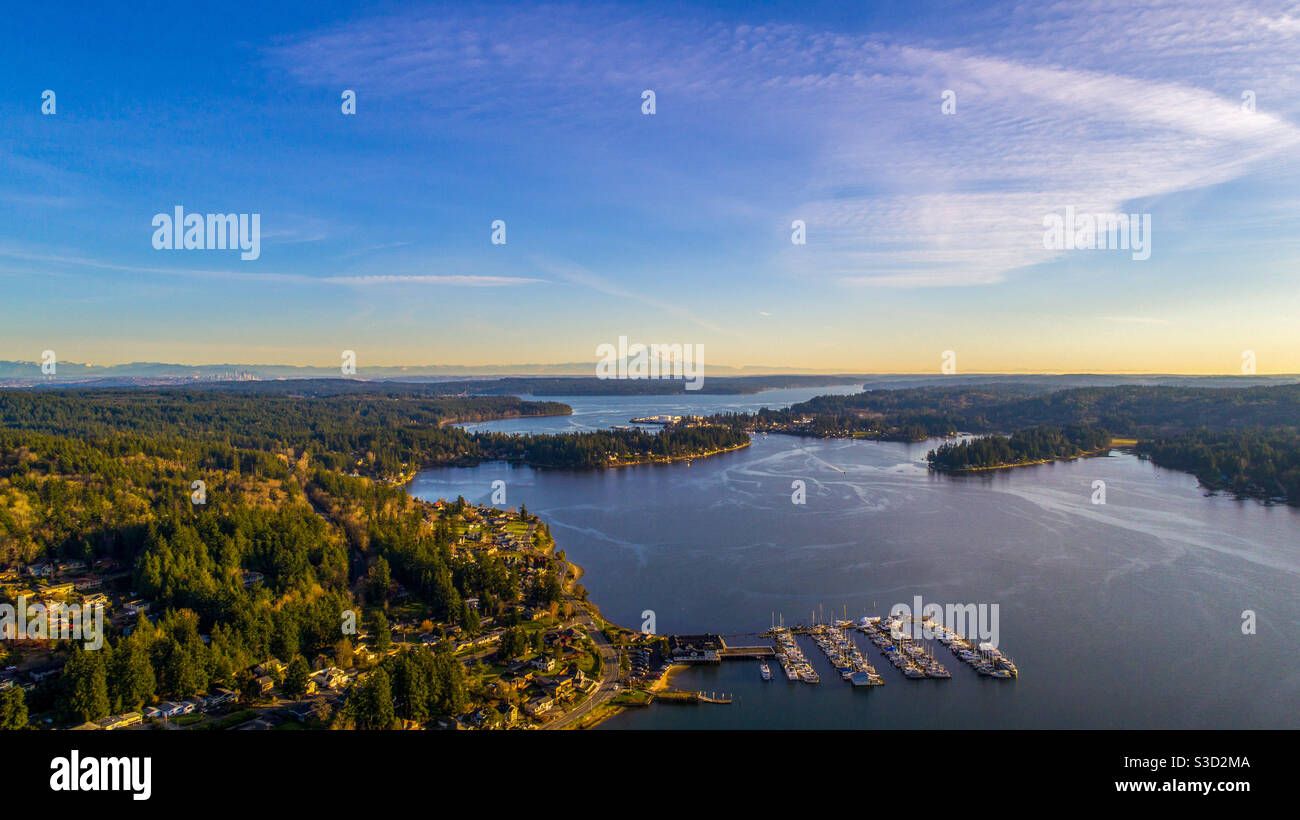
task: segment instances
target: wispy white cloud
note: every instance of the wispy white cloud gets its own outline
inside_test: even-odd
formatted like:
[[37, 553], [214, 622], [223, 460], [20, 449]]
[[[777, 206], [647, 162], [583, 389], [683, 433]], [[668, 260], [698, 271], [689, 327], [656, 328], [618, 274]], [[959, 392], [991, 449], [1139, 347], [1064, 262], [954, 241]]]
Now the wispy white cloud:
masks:
[[89, 257], [44, 252], [0, 245], [0, 257], [35, 263], [35, 267], [24, 268], [22, 272], [32, 275], [43, 275], [55, 270], [84, 268], [141, 274], [198, 279], [314, 285], [323, 284], [354, 286], [370, 286], [400, 284], [418, 284], [460, 287], [498, 287], [542, 283], [546, 281], [538, 278], [464, 274], [438, 275], [372, 275], [316, 276], [256, 269], [212, 269], [141, 265], [105, 261]]
[[539, 261], [541, 267], [557, 277], [575, 285], [620, 299], [645, 305], [666, 314], [674, 316], [721, 335], [734, 336], [738, 334], [698, 315], [684, 306], [680, 299], [662, 299], [648, 294], [639, 289], [623, 287], [607, 276], [602, 276], [575, 264]]
[[364, 275], [360, 276], [336, 276], [322, 277], [320, 281], [336, 284], [360, 286], [399, 284], [418, 284], [477, 287], [495, 287], [542, 283], [542, 279], [518, 277], [468, 275]]
[[[759, 150], [734, 161], [742, 173], [771, 180], [767, 200], [752, 204], [752, 225], [771, 225], [763, 240], [795, 218], [808, 224], [808, 245], [774, 250], [772, 262], [794, 275], [862, 285], [913, 286], [982, 284], [1002, 281], [1009, 271], [1054, 259], [1042, 246], [1043, 216], [1069, 205], [1083, 212], [1116, 212], [1175, 193], [1235, 180], [1269, 162], [1293, 170], [1300, 131], [1287, 119], [1300, 103], [1279, 104], [1280, 91], [1294, 88], [1295, 20], [1283, 7], [1164, 1], [1110, 8], [1099, 2], [1055, 3], [1027, 11], [1027, 23], [1008, 34], [1000, 20], [970, 17], [979, 36], [962, 40], [963, 20], [919, 43], [918, 35], [847, 35], [796, 25], [732, 26], [686, 18], [547, 7], [502, 15], [375, 18], [284, 42], [268, 55], [305, 84], [364, 85], [370, 95], [432, 107], [442, 124], [478, 127], [490, 119], [543, 120], [556, 128], [601, 129], [626, 116], [627, 101], [646, 87], [657, 89], [660, 108], [692, 117], [689, 125], [719, 138], [755, 144]], [[1249, 72], [1262, 100], [1254, 114], [1242, 111], [1238, 78]], [[772, 156], [796, 149], [810, 157], [795, 170], [778, 171]], [[940, 114], [940, 92], [956, 91], [957, 114]], [[701, 184], [701, 203], [713, 201], [717, 185]], [[734, 169], [703, 171], [721, 179]]]

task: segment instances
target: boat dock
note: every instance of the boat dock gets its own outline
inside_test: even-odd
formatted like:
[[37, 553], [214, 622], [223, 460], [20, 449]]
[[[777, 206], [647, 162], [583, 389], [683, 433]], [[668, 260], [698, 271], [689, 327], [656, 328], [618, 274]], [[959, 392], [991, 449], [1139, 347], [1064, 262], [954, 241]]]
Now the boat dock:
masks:
[[908, 679], [950, 679], [951, 675], [922, 644], [901, 633], [902, 619], [883, 621], [879, 618], [869, 618], [863, 620], [858, 627], [882, 653], [886, 659]]
[[654, 700], [661, 701], [677, 703], [690, 703], [731, 704], [733, 700], [732, 695], [724, 693], [717, 693], [692, 690], [679, 690], [673, 689], [654, 693]]
[[1018, 669], [1012, 660], [990, 643], [981, 643], [975, 649], [955, 631], [938, 624], [934, 624], [930, 626], [935, 631], [938, 641], [944, 644], [960, 659], [982, 676], [998, 679], [1018, 678]]
[[848, 634], [850, 622], [840, 622], [833, 628], [826, 625], [819, 625], [812, 628], [809, 633], [842, 678], [850, 682], [855, 686], [882, 686], [884, 682], [876, 670], [866, 659]]
[[720, 659], [769, 658], [776, 656], [776, 650], [769, 645], [726, 647], [718, 651]]
[[[947, 647], [958, 658], [982, 676], [1005, 680], [1019, 676], [1015, 663], [991, 643], [975, 645], [931, 618], [865, 617], [857, 622], [845, 619], [826, 624], [814, 610], [811, 626], [777, 624], [776, 619], [766, 632], [729, 635], [669, 635], [669, 656], [672, 663], [699, 664], [741, 659], [758, 660], [763, 680], [769, 681], [775, 676], [767, 661], [773, 658], [789, 682], [820, 683], [820, 676], [803, 651], [796, 636], [805, 635], [816, 644], [839, 675], [855, 687], [881, 686], [886, 683], [853, 639], [852, 630], [860, 631], [878, 648], [884, 658], [907, 679], [949, 679], [953, 676], [934, 656], [927, 641], [933, 639]], [[658, 693], [656, 699], [680, 702], [709, 703], [731, 703], [731, 696], [684, 690], [670, 690]], [[752, 643], [755, 638], [770, 638], [776, 645]], [[724, 638], [740, 639], [746, 643], [729, 647]], [[916, 624], [924, 630], [919, 638], [913, 634]]]
[[820, 682], [820, 678], [799, 647], [791, 630], [784, 627], [778, 627], [771, 630], [777, 642], [776, 656], [788, 680], [815, 684]]

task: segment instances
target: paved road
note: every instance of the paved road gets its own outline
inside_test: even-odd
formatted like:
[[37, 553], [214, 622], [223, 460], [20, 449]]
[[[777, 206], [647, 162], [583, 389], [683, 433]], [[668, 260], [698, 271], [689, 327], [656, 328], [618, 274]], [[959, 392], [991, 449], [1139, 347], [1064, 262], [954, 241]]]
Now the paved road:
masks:
[[618, 654], [583, 606], [578, 601], [572, 600], [577, 612], [576, 621], [586, 628], [603, 660], [601, 682], [597, 690], [583, 702], [563, 716], [547, 725], [546, 729], [562, 729], [574, 724], [598, 706], [610, 700], [616, 693], [613, 688], [613, 684], [618, 674]]

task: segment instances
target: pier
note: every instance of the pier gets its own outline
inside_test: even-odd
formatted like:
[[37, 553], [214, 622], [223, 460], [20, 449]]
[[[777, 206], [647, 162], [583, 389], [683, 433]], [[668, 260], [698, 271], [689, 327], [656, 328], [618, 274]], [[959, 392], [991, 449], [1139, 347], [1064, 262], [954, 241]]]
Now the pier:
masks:
[[844, 680], [851, 682], [855, 686], [877, 686], [885, 683], [872, 665], [868, 662], [847, 632], [851, 624], [845, 620], [834, 628], [824, 625], [817, 625], [810, 630], [811, 636]]
[[673, 689], [660, 692], [654, 694], [654, 700], [678, 703], [690, 703], [731, 704], [733, 700], [732, 695], [723, 693], [716, 693], [692, 690], [679, 690]]
[[908, 679], [950, 679], [951, 675], [924, 647], [907, 636], [900, 634], [901, 619], [896, 619], [885, 622], [878, 618], [864, 620], [858, 628], [875, 644], [887, 660]]
[[[764, 681], [774, 679], [766, 662], [774, 658], [789, 682], [820, 683], [820, 676], [803, 651], [796, 636], [805, 635], [816, 644], [839, 675], [855, 687], [883, 686], [885, 682], [851, 636], [852, 629], [862, 632], [878, 648], [884, 658], [907, 679], [949, 679], [953, 676], [935, 657], [925, 640], [937, 640], [981, 676], [1004, 680], [1019, 676], [1015, 663], [992, 644], [982, 643], [975, 647], [956, 632], [927, 617], [865, 617], [856, 622], [847, 619], [826, 623], [813, 611], [812, 626], [776, 624], [762, 633], [678, 635], [668, 636], [670, 662], [681, 664], [719, 663], [724, 660], [760, 660]], [[655, 699], [673, 702], [731, 704], [731, 695], [672, 689], [654, 694]], [[772, 640], [775, 645], [754, 643], [755, 638]], [[924, 630], [919, 638], [912, 634], [915, 624]], [[739, 641], [736, 645], [728, 645], [727, 638]]]
[[719, 651], [720, 660], [735, 659], [756, 658], [760, 659], [774, 657], [776, 653], [774, 647], [766, 645], [727, 647]]
[[937, 640], [945, 645], [960, 659], [982, 676], [998, 679], [1009, 679], [1018, 677], [1018, 669], [1012, 660], [991, 644], [987, 643], [980, 643], [977, 651], [956, 632], [938, 624], [934, 624], [930, 626], [937, 635]]

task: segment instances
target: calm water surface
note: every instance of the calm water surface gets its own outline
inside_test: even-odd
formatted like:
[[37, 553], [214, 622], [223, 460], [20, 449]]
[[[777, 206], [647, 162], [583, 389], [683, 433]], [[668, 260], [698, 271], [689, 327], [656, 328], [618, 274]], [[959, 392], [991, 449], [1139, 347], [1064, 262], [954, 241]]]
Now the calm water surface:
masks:
[[[803, 648], [823, 677], [820, 685], [788, 683], [773, 664], [774, 681], [761, 682], [756, 661], [736, 661], [684, 671], [673, 679], [680, 686], [735, 694], [732, 706], [661, 705], [626, 712], [606, 724], [610, 728], [1214, 728], [1299, 727], [1300, 510], [1205, 496], [1192, 476], [1156, 468], [1127, 454], [1031, 467], [979, 477], [944, 477], [927, 472], [922, 458], [937, 442], [912, 445], [757, 435], [748, 449], [687, 464], [640, 466], [600, 472], [546, 471], [497, 463], [423, 472], [410, 487], [415, 496], [488, 502], [494, 479], [507, 481], [508, 503], [541, 514], [570, 558], [584, 567], [591, 598], [613, 621], [639, 629], [643, 610], [654, 610], [659, 634], [707, 631], [735, 636], [765, 630], [774, 615], [806, 623], [818, 607], [829, 616], [882, 614], [920, 594], [925, 602], [999, 604], [1000, 647], [1021, 667], [1018, 681], [984, 680], [936, 644], [935, 655], [954, 674], [950, 680], [907, 681], [859, 634], [858, 641], [887, 684], [859, 690], [840, 680], [811, 641]], [[471, 429], [550, 432], [608, 427], [641, 414], [703, 412], [783, 406], [821, 393], [856, 392], [858, 387], [772, 391], [753, 396], [558, 398], [574, 407], [574, 416], [490, 422]], [[1257, 612], [1257, 635], [1242, 635], [1242, 611]], [[1106, 482], [1106, 505], [1092, 505], [1092, 482]], [[795, 479], [807, 483], [806, 505], [790, 501]]]

